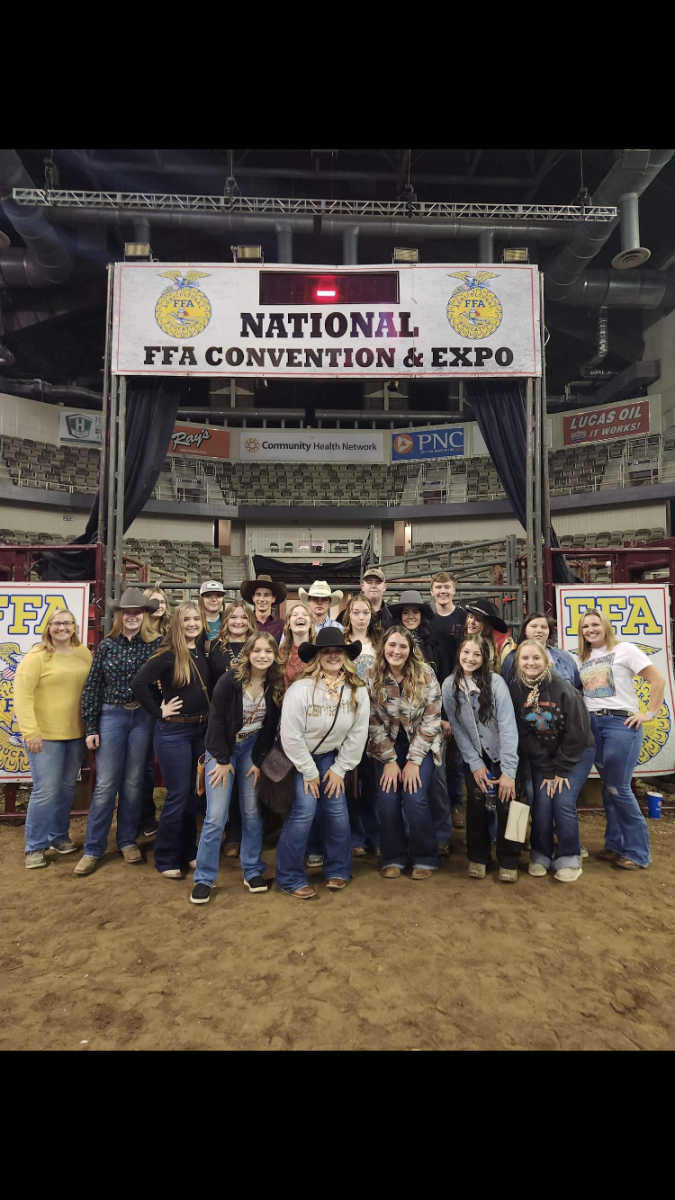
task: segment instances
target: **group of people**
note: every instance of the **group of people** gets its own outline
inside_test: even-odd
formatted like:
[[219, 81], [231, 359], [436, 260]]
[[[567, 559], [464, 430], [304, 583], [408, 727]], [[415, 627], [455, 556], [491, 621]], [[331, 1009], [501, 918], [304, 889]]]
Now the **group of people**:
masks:
[[[283, 619], [272, 611], [287, 600], [287, 587], [264, 576], [241, 584], [240, 598], [226, 604], [223, 586], [213, 579], [172, 611], [164, 590], [128, 588], [114, 608], [112, 629], [93, 654], [81, 643], [75, 618], [63, 608], [51, 613], [40, 642], [19, 663], [13, 701], [34, 784], [26, 818], [26, 867], [46, 867], [45, 851], [74, 854], [68, 820], [86, 747], [95, 752], [96, 779], [77, 876], [90, 876], [105, 854], [117, 803], [116, 843], [126, 864], [142, 862], [138, 837], [154, 838], [154, 864], [164, 879], [180, 880], [193, 870], [192, 903], [208, 904], [223, 853], [240, 856], [244, 887], [252, 894], [267, 892], [270, 882], [262, 852], [267, 808], [284, 815], [276, 856], [276, 884], [281, 891], [303, 901], [317, 898], [307, 868], [321, 868], [329, 891], [337, 892], [349, 885], [353, 860], [372, 851], [386, 880], [394, 880], [410, 867], [413, 880], [430, 879], [450, 850], [453, 825], [463, 827], [462, 804], [466, 788], [466, 838], [470, 878], [485, 879], [495, 841], [500, 881], [515, 884], [525, 837], [513, 835], [516, 798], [532, 808], [530, 875], [574, 883], [583, 872], [576, 799], [594, 764], [602, 780], [607, 826], [602, 859], [630, 871], [650, 864], [649, 830], [630, 785], [642, 743], [641, 725], [659, 713], [666, 682], [639, 647], [618, 640], [606, 616], [593, 608], [581, 616], [575, 657], [551, 644], [554, 623], [543, 613], [529, 613], [516, 644], [494, 605], [485, 597], [461, 608], [455, 604], [455, 581], [447, 571], [432, 577], [430, 605], [415, 590], [403, 591], [398, 604], [384, 604], [387, 581], [379, 567], [369, 567], [358, 592], [338, 611], [343, 595], [319, 579], [287, 604]], [[638, 673], [651, 684], [650, 711], [640, 713], [633, 682]], [[155, 757], [167, 791], [158, 821], [154, 806]], [[200, 792], [205, 792], [205, 814], [199, 837]]]

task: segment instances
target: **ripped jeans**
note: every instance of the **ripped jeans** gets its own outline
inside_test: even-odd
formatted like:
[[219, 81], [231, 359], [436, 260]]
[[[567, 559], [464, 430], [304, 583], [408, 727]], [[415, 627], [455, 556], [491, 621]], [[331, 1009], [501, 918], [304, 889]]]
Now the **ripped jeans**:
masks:
[[651, 861], [650, 840], [647, 823], [631, 787], [631, 779], [639, 758], [643, 739], [643, 728], [632, 729], [624, 724], [625, 715], [598, 715], [591, 712], [591, 727], [596, 740], [596, 752], [595, 763], [603, 783], [603, 799], [606, 816], [605, 848], [616, 852], [643, 867], [648, 867]]

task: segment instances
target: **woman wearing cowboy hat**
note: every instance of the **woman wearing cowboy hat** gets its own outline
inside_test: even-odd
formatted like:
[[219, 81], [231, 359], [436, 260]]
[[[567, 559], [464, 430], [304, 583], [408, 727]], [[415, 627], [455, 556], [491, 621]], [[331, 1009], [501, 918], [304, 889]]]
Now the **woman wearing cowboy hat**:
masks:
[[98, 645], [82, 697], [82, 713], [85, 723], [87, 748], [96, 751], [96, 784], [89, 811], [83, 857], [74, 869], [77, 876], [92, 874], [106, 850], [117, 796], [117, 846], [127, 863], [138, 863], [143, 859], [136, 843], [142, 809], [145, 772], [155, 721], [140, 705], [130, 687], [137, 672], [155, 651], [159, 642], [159, 634], [152, 630], [148, 618], [158, 607], [157, 600], [146, 600], [140, 588], [132, 587], [125, 590], [118, 604], [110, 603], [115, 615], [110, 635]]
[[246, 602], [254, 607], [257, 629], [262, 632], [270, 633], [279, 644], [283, 631], [284, 623], [283, 619], [272, 615], [272, 603], [281, 604], [285, 601], [287, 594], [287, 587], [282, 583], [274, 583], [270, 576], [262, 575], [253, 580], [245, 581], [240, 588], [240, 594]]
[[352, 664], [362, 650], [359, 641], [346, 646], [342, 630], [331, 628], [318, 633], [316, 644], [305, 643], [299, 647], [299, 655], [308, 668], [287, 690], [282, 710], [281, 741], [284, 751], [298, 771], [294, 801], [283, 827], [277, 850], [277, 883], [280, 889], [299, 899], [316, 899], [316, 893], [308, 884], [304, 863], [308, 839], [318, 805], [323, 813], [324, 853], [324, 873], [329, 891], [342, 890], [351, 878], [351, 836], [344, 776], [359, 764], [367, 738], [369, 711], [368, 693]]
[[424, 602], [420, 592], [416, 590], [408, 590], [401, 593], [400, 603], [390, 605], [389, 610], [392, 616], [394, 624], [401, 624], [412, 636], [415, 643], [423, 658], [434, 670], [438, 675], [438, 649], [432, 632], [431, 623], [434, 617], [434, 613], [430, 605]]
[[313, 616], [317, 634], [323, 629], [334, 628], [342, 630], [342, 624], [330, 617], [330, 610], [341, 603], [343, 598], [343, 591], [332, 592], [330, 587], [326, 581], [316, 580], [307, 592], [303, 587], [299, 588], [299, 598], [307, 604]]
[[490, 649], [490, 668], [500, 674], [502, 664], [516, 646], [506, 624], [499, 615], [495, 606], [486, 598], [480, 598], [472, 604], [466, 604], [467, 617], [465, 633], [467, 637], [480, 636], [484, 638]]

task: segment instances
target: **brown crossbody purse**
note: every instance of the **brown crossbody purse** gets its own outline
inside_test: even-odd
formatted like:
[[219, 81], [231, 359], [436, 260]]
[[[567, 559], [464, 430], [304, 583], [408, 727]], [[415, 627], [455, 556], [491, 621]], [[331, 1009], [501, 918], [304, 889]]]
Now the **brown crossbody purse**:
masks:
[[[202, 754], [198, 760], [197, 767], [195, 790], [198, 796], [203, 796], [206, 790], [205, 779], [205, 754]], [[209, 712], [211, 708], [211, 700], [197, 664], [191, 661], [191, 667], [193, 666], [198, 675], [202, 689], [206, 699]]]
[[[295, 794], [295, 781], [296, 769], [282, 748], [278, 737], [261, 764], [258, 792], [261, 800], [271, 811], [284, 816], [290, 808]], [[314, 756], [319, 748], [331, 733], [337, 721], [344, 689], [343, 684], [338, 698], [335, 715], [329, 728], [311, 753]]]

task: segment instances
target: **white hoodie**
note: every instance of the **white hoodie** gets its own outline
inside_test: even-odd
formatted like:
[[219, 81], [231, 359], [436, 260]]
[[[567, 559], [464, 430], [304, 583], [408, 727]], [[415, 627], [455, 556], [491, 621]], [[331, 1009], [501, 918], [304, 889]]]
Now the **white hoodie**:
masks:
[[331, 750], [340, 750], [331, 769], [341, 778], [361, 761], [367, 739], [370, 709], [370, 702], [367, 687], [360, 687], [353, 692], [349, 686], [345, 685], [339, 714], [331, 733], [322, 741], [333, 720], [335, 709], [334, 703], [327, 704], [326, 686], [319, 680], [304, 679], [293, 682], [284, 697], [280, 730], [282, 746], [286, 754], [306, 781], [316, 778], [317, 770], [311, 754], [320, 741], [319, 756]]

